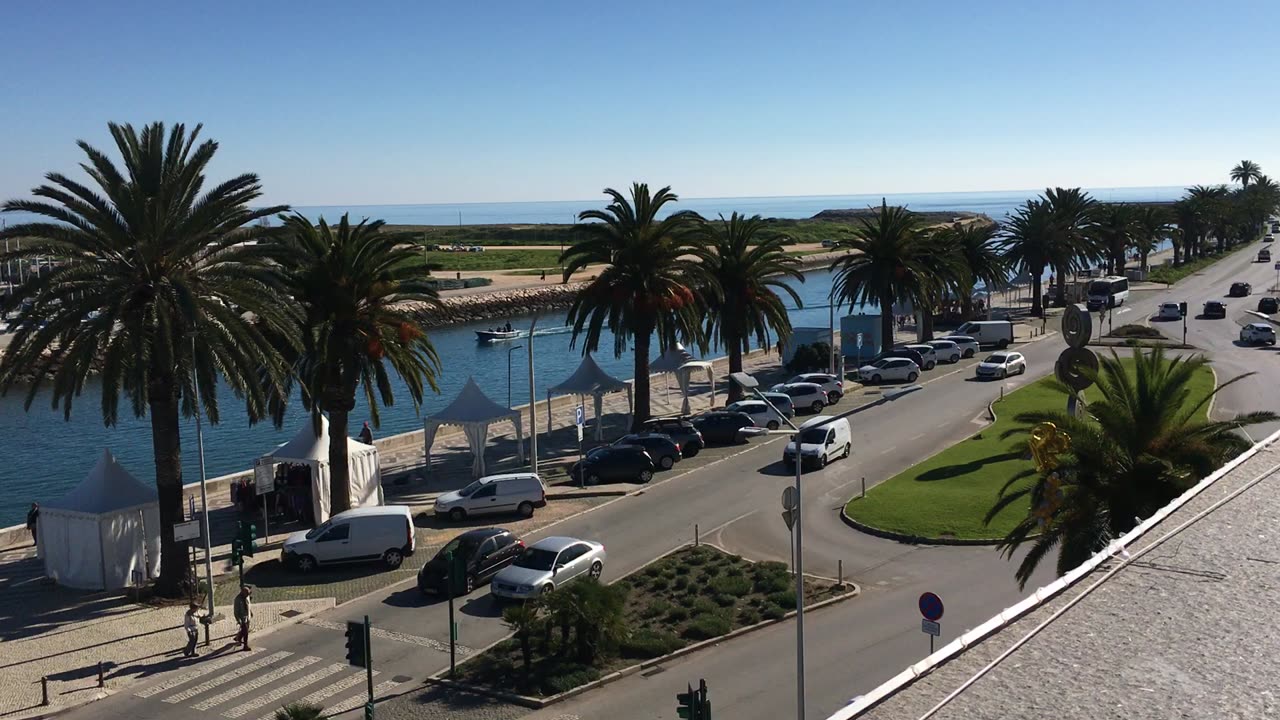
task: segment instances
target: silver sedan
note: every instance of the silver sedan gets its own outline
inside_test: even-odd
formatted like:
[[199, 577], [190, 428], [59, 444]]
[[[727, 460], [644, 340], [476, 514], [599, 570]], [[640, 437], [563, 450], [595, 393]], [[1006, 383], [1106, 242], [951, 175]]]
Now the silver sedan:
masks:
[[491, 581], [491, 593], [501, 599], [522, 600], [545, 594], [566, 583], [580, 577], [600, 578], [606, 557], [605, 548], [601, 543], [566, 537], [548, 537], [529, 546], [514, 563], [500, 571]]

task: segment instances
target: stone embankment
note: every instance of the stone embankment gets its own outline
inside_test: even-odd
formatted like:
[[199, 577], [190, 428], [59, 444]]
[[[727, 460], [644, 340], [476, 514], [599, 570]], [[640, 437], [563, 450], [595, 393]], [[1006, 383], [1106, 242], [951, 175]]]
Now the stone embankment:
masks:
[[443, 298], [441, 307], [424, 310], [422, 314], [422, 324], [428, 328], [487, 319], [506, 319], [531, 313], [567, 308], [585, 283], [569, 283], [539, 287], [504, 290]]

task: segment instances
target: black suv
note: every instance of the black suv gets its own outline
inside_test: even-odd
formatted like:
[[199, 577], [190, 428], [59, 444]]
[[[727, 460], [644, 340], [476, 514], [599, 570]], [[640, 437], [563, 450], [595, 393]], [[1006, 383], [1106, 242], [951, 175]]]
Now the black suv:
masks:
[[1263, 297], [1258, 301], [1257, 311], [1266, 314], [1274, 314], [1280, 311], [1280, 300], [1275, 297]]
[[1225, 318], [1227, 314], [1226, 309], [1226, 304], [1218, 301], [1207, 301], [1203, 307], [1203, 316], [1206, 318]]
[[639, 433], [626, 435], [610, 444], [614, 446], [634, 445], [644, 447], [655, 464], [663, 470], [669, 469], [682, 458], [681, 448], [670, 436], [659, 433]]
[[895, 347], [879, 355], [874, 359], [897, 358], [904, 358], [912, 360], [922, 371], [925, 367], [925, 362], [923, 356], [919, 351], [905, 347]]
[[638, 481], [647, 484], [652, 478], [655, 467], [652, 457], [647, 453], [645, 448], [637, 445], [611, 445], [592, 449], [582, 461], [571, 466], [570, 475], [574, 480], [588, 485], [612, 481]]
[[525, 548], [524, 542], [504, 528], [483, 528], [468, 531], [452, 539], [429, 561], [420, 570], [417, 577], [418, 588], [424, 593], [445, 595], [449, 591], [444, 581], [448, 571], [447, 553], [452, 552], [458, 559], [454, 562], [465, 563], [465, 574], [453, 580], [453, 592], [455, 596], [468, 594], [476, 587], [518, 558]]
[[754, 422], [750, 416], [744, 413], [728, 411], [712, 411], [697, 416], [692, 419], [692, 423], [708, 443], [729, 444], [740, 442], [744, 439], [740, 432], [743, 428], [754, 427]]
[[1228, 295], [1230, 297], [1246, 297], [1251, 294], [1251, 285], [1248, 283], [1240, 282], [1236, 282], [1231, 285]]
[[694, 457], [705, 445], [702, 435], [690, 421], [676, 418], [668, 418], [664, 419], [651, 419], [644, 424], [647, 432], [666, 434], [679, 446], [682, 456], [686, 458]]

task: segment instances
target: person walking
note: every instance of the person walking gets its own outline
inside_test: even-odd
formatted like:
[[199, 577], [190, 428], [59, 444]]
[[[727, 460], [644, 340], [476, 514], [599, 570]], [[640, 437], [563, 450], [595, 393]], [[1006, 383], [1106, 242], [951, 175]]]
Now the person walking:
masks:
[[189, 607], [184, 616], [184, 627], [187, 637], [187, 644], [183, 653], [184, 657], [197, 657], [196, 647], [198, 639], [199, 607], [196, 603], [192, 602]]
[[371, 445], [373, 441], [373, 435], [368, 421], [365, 421], [362, 429], [359, 434], [358, 438], [360, 442], [367, 445]]
[[37, 527], [40, 510], [38, 502], [33, 502], [26, 518], [26, 527], [31, 534], [33, 545], [37, 544]]
[[239, 628], [234, 638], [234, 642], [241, 643], [244, 651], [250, 650], [249, 641], [250, 626], [252, 619], [252, 605], [251, 601], [252, 589], [247, 585], [243, 585], [239, 593], [234, 600], [233, 614]]

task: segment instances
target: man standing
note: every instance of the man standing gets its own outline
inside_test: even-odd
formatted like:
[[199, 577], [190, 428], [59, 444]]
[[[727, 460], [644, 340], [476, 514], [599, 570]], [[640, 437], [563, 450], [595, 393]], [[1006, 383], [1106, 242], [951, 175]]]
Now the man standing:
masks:
[[368, 445], [372, 445], [373, 439], [372, 432], [370, 427], [368, 421], [365, 421], [362, 429], [359, 434], [358, 438], [361, 443]]
[[40, 512], [38, 502], [33, 502], [26, 518], [26, 526], [32, 536], [33, 546], [37, 541], [37, 528], [39, 512]]
[[250, 626], [252, 618], [251, 588], [247, 585], [243, 585], [239, 593], [234, 600], [233, 614], [239, 628], [234, 638], [234, 642], [241, 643], [244, 651], [250, 650], [249, 641]]
[[184, 657], [197, 657], [196, 647], [198, 639], [199, 606], [196, 603], [192, 602], [189, 607], [184, 616], [184, 628], [187, 635], [187, 644], [183, 653]]

